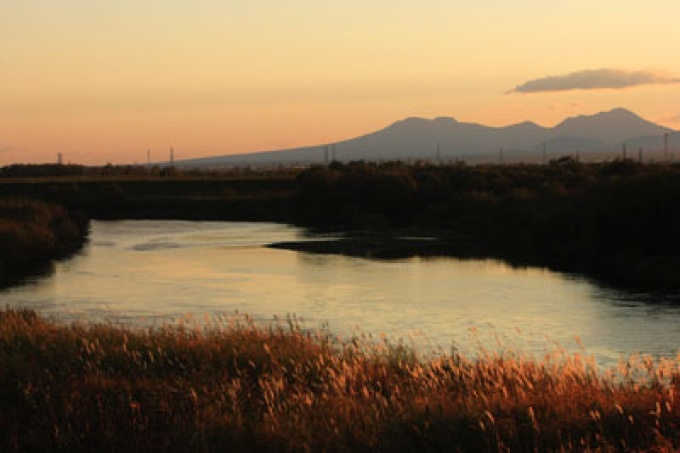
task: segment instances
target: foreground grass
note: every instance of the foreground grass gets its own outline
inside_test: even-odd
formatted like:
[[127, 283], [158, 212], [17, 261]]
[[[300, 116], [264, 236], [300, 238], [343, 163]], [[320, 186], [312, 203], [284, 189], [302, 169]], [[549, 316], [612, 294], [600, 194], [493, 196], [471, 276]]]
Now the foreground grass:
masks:
[[111, 325], [57, 324], [28, 310], [0, 310], [0, 450], [171, 450], [175, 451], [302, 450], [360, 451], [373, 450], [519, 451], [544, 450], [671, 450], [680, 448], [680, 404], [677, 397], [677, 363], [656, 363], [649, 359], [634, 361], [608, 373], [597, 373], [590, 362], [578, 356], [547, 357], [542, 360], [487, 355], [474, 361], [458, 356], [419, 360], [408, 349], [384, 343], [371, 345], [357, 339], [344, 341], [304, 331], [297, 326], [260, 328], [248, 322], [204, 322], [199, 327], [179, 326], [147, 330], [133, 330]]

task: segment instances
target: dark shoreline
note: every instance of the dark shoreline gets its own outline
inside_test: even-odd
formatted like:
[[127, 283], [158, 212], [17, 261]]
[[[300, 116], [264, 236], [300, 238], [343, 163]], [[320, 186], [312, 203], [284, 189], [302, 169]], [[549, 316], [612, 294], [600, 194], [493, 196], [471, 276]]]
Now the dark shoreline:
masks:
[[245, 173], [182, 174], [178, 169], [172, 174], [115, 174], [129, 169], [107, 168], [107, 175], [1, 178], [2, 197], [25, 197], [60, 205], [94, 219], [169, 219], [281, 222], [316, 230], [332, 231], [344, 235], [341, 239], [323, 244], [295, 243], [272, 245], [279, 248], [318, 253], [331, 253], [386, 259], [413, 256], [444, 256], [500, 259], [514, 266], [538, 266], [560, 272], [582, 275], [617, 288], [663, 294], [680, 294], [680, 188], [680, 164], [642, 164], [628, 160], [597, 164], [583, 164], [571, 159], [561, 159], [548, 165], [470, 166], [461, 165], [443, 166], [395, 163], [375, 164], [361, 162], [257, 174]]
[[309, 253], [328, 254], [336, 254], [355, 257], [378, 259], [399, 259], [415, 257], [480, 257], [487, 255], [474, 250], [472, 238], [417, 235], [417, 230], [407, 232], [393, 232], [382, 234], [374, 232], [345, 232], [339, 237], [323, 238], [310, 240], [278, 242], [266, 245], [270, 248], [282, 249]]
[[462, 260], [491, 260], [500, 261], [514, 268], [542, 268], [565, 275], [570, 275], [590, 281], [599, 286], [629, 293], [633, 295], [643, 294], [662, 297], [666, 301], [680, 301], [680, 293], [658, 290], [645, 286], [640, 286], [625, 280], [617, 280], [605, 274], [590, 273], [573, 269], [567, 270], [541, 260], [537, 256], [530, 260], [527, 256], [515, 255], [508, 252], [503, 254], [491, 247], [481, 245], [472, 239], [437, 237], [416, 238], [400, 236], [394, 232], [384, 235], [372, 233], [358, 235], [354, 232], [338, 238], [317, 239], [298, 241], [275, 242], [264, 246], [269, 248], [293, 251], [303, 253], [337, 255], [375, 260], [395, 260], [415, 258], [429, 259], [434, 258], [450, 258]]

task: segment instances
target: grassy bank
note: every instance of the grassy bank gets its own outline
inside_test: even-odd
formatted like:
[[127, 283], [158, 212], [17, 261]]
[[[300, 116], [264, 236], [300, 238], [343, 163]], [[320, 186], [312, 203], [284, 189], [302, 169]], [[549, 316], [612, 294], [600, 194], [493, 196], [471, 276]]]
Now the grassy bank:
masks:
[[89, 222], [84, 215], [72, 212], [60, 206], [27, 199], [0, 199], [0, 286], [6, 285], [46, 265], [54, 259], [64, 256], [82, 246], [88, 234]]
[[107, 325], [63, 325], [51, 322], [30, 311], [0, 310], [0, 449], [6, 451], [46, 450], [231, 451], [329, 450], [334, 451], [436, 451], [635, 450], [672, 450], [680, 448], [680, 402], [678, 398], [678, 362], [654, 363], [650, 358], [631, 362], [616, 372], [596, 373], [590, 361], [578, 356], [555, 356], [540, 360], [488, 354], [475, 361], [449, 355], [423, 361], [403, 347], [381, 343], [372, 345], [357, 339], [341, 341], [329, 336], [312, 334], [296, 326], [260, 328], [246, 321], [231, 323], [225, 321], [143, 331]]

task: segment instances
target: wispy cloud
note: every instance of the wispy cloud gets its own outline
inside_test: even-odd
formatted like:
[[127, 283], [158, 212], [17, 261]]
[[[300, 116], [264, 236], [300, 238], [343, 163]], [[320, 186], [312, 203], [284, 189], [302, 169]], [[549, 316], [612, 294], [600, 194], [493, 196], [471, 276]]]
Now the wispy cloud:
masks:
[[552, 76], [530, 80], [512, 89], [508, 93], [529, 93], [579, 90], [622, 89], [649, 84], [669, 84], [680, 83], [680, 78], [649, 71], [629, 71], [610, 69], [597, 69], [595, 70], [585, 70], [564, 75]]

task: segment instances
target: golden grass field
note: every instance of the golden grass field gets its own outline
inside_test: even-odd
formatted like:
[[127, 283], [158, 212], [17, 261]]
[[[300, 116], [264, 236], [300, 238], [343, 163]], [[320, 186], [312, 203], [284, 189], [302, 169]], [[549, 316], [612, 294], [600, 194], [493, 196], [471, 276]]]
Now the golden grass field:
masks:
[[560, 352], [535, 359], [512, 353], [483, 352], [473, 359], [453, 353], [424, 358], [411, 349], [382, 340], [370, 341], [367, 336], [342, 340], [330, 334], [305, 330], [294, 319], [262, 328], [245, 317], [208, 319], [143, 330], [110, 324], [58, 323], [29, 310], [3, 309], [0, 313], [0, 449], [4, 451], [54, 450], [73, 451], [326, 451], [672, 451], [680, 448], [679, 359], [659, 360], [638, 356], [612, 370], [598, 370], [589, 356]]

